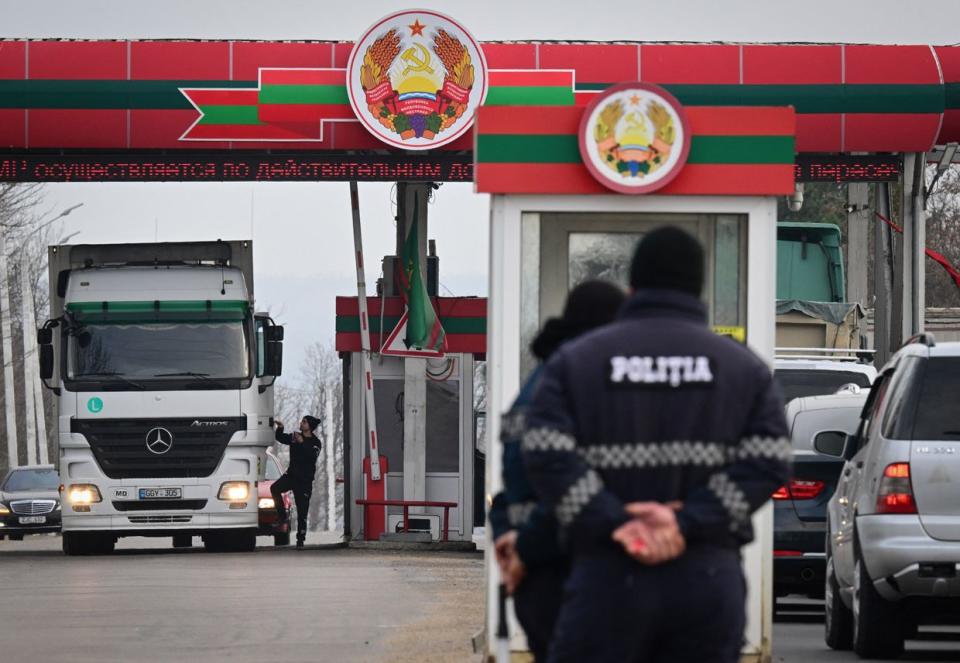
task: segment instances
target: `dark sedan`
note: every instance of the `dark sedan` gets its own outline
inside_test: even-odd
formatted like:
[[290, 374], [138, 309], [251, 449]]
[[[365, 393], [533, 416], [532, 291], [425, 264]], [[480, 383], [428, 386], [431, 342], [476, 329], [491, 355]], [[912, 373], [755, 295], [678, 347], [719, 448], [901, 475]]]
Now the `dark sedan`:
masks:
[[36, 465], [19, 467], [10, 471], [0, 486], [0, 536], [13, 540], [22, 540], [25, 535], [34, 534], [59, 532], [61, 528], [61, 515], [59, 493], [59, 476], [53, 465]]
[[826, 514], [827, 504], [835, 491], [843, 462], [813, 451], [813, 438], [822, 431], [855, 431], [868, 391], [864, 390], [859, 393], [842, 393], [826, 396], [813, 396], [794, 399], [787, 405], [786, 414], [794, 452], [793, 476], [789, 484], [780, 488], [774, 495], [774, 589], [776, 597], [797, 594], [822, 599], [824, 591]]

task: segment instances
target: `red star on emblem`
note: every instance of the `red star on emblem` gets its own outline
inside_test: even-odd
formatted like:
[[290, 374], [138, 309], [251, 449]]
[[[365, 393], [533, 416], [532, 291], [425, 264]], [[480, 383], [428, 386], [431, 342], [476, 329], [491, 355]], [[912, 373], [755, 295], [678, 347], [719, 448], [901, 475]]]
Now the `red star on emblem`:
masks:
[[630, 104], [635, 105], [639, 104], [640, 100], [639, 96], [635, 94], [634, 95], [630, 97]]
[[411, 31], [411, 36], [423, 36], [423, 30], [426, 26], [420, 23], [419, 19], [415, 19], [414, 24], [407, 25]]

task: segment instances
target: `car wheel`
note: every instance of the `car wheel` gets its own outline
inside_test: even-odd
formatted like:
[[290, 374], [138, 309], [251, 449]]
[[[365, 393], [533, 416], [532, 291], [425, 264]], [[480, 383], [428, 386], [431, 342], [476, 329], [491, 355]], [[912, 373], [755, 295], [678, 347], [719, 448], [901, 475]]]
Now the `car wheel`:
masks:
[[855, 564], [854, 577], [853, 611], [853, 649], [862, 658], [896, 658], [904, 651], [904, 635], [898, 618], [900, 611], [897, 605], [886, 600], [878, 593], [866, 570], [862, 560], [858, 557]]
[[852, 645], [853, 636], [852, 613], [842, 601], [832, 559], [828, 559], [826, 567], [825, 596], [825, 642], [833, 650], [849, 650]]
[[290, 546], [290, 532], [280, 533], [274, 535], [274, 546]]
[[179, 534], [173, 536], [173, 548], [191, 548], [193, 543], [192, 539], [193, 539], [192, 535], [186, 534]]

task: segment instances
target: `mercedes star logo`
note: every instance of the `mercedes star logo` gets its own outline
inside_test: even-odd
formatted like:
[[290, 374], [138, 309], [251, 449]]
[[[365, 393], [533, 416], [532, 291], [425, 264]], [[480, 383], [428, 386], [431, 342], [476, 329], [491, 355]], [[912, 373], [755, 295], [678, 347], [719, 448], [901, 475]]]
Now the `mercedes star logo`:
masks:
[[146, 445], [148, 450], [153, 453], [159, 455], [165, 454], [172, 448], [173, 442], [173, 435], [166, 429], [161, 427], [157, 427], [150, 430], [146, 436]]

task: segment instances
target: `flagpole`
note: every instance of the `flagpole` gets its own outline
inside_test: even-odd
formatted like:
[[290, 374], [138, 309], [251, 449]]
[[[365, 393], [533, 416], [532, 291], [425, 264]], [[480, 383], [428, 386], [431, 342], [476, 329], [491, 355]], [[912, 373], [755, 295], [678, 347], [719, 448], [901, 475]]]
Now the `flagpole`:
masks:
[[350, 189], [357, 277], [359, 316], [360, 316], [361, 348], [363, 367], [365, 399], [369, 436], [368, 440], [371, 476], [372, 481], [381, 481], [380, 460], [374, 400], [369, 323], [359, 208], [358, 186], [356, 181], [350, 181]]

